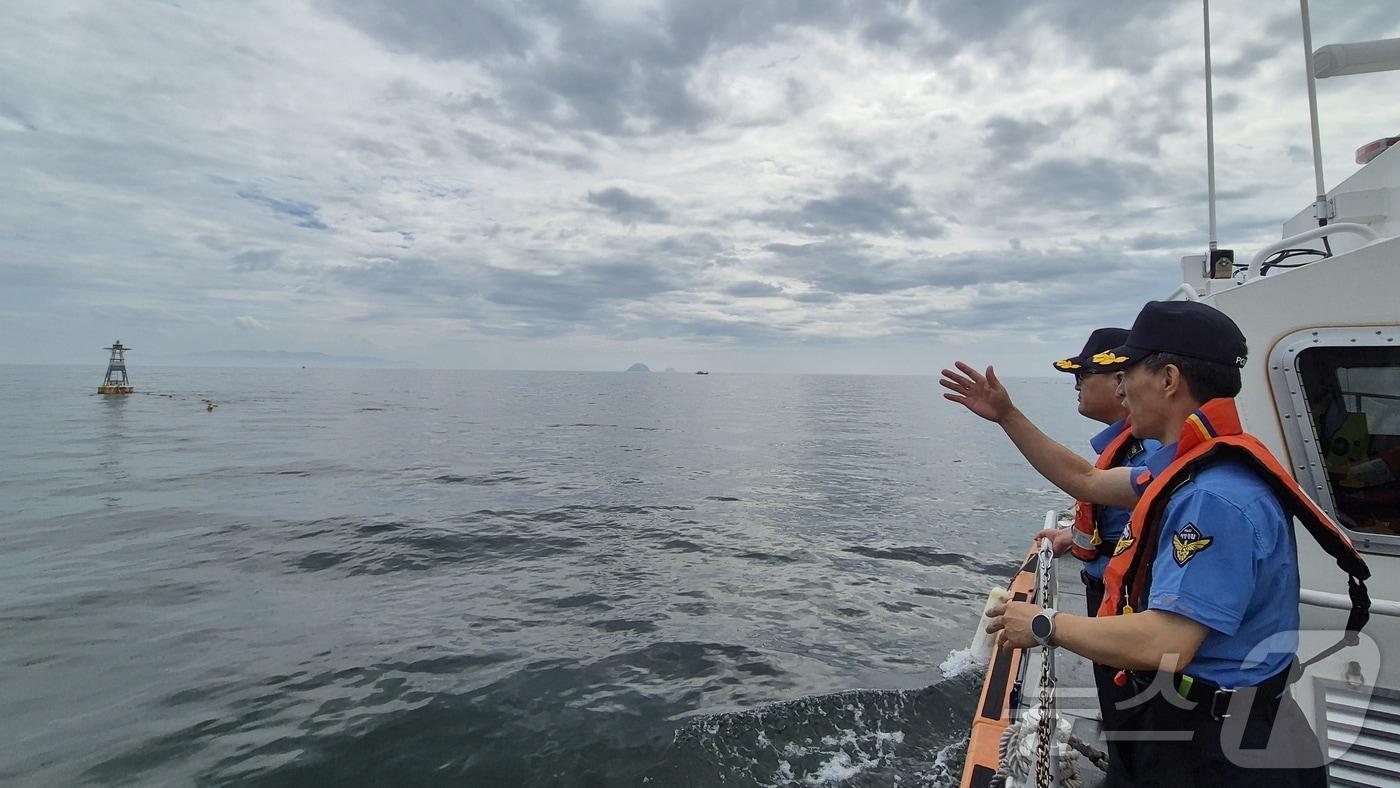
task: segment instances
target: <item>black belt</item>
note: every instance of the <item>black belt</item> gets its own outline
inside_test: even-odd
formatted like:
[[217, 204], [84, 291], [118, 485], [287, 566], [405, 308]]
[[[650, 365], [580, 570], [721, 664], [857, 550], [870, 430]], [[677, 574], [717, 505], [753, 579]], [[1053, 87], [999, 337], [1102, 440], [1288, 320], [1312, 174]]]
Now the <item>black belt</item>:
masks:
[[1094, 577], [1085, 570], [1081, 570], [1081, 578], [1084, 584], [1089, 587], [1101, 590], [1105, 587], [1102, 579]]
[[[1257, 685], [1234, 688], [1223, 688], [1207, 680], [1180, 673], [1172, 674], [1172, 685], [1180, 697], [1194, 704], [1193, 711], [1208, 714], [1214, 720], [1218, 721], [1230, 716], [1229, 707], [1234, 695], [1241, 690], [1253, 690], [1255, 694], [1250, 705], [1257, 704], [1276, 705], [1289, 684], [1293, 666], [1291, 662], [1288, 667]], [[1151, 687], [1157, 678], [1158, 672], [1129, 671], [1128, 675], [1139, 690]]]

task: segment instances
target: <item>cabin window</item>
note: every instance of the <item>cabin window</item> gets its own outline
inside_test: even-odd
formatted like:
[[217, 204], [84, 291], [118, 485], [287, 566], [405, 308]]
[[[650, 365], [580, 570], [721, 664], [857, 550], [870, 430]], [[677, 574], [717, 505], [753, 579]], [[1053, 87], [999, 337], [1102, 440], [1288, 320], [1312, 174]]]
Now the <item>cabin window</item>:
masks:
[[1325, 478], [1335, 519], [1350, 530], [1377, 535], [1400, 535], [1400, 347], [1389, 344], [1377, 346], [1312, 346], [1298, 352], [1296, 363], [1320, 461], [1316, 478]]

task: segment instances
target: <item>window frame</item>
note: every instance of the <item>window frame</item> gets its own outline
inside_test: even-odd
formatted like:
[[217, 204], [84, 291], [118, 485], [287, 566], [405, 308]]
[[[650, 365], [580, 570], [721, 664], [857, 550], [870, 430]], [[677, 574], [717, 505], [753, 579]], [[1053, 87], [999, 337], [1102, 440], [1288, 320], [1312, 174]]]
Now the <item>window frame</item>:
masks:
[[1381, 534], [1351, 530], [1338, 520], [1336, 503], [1320, 449], [1315, 425], [1298, 365], [1298, 357], [1303, 351], [1313, 349], [1371, 347], [1400, 347], [1400, 327], [1373, 325], [1369, 326], [1323, 327], [1299, 330], [1286, 335], [1275, 345], [1269, 360], [1269, 376], [1280, 417], [1281, 430], [1298, 484], [1350, 535], [1358, 551], [1388, 555], [1400, 555], [1400, 534]]

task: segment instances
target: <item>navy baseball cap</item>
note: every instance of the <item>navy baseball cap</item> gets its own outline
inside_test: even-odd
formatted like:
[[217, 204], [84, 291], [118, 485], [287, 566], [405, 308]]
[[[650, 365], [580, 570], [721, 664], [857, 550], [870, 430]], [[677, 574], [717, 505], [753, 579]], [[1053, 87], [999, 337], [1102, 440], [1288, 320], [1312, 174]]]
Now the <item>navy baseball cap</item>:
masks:
[[1055, 369], [1072, 374], [1097, 372], [1102, 370], [1090, 369], [1090, 358], [1099, 353], [1113, 349], [1125, 343], [1130, 333], [1128, 329], [1112, 327], [1098, 328], [1091, 333], [1079, 355], [1057, 361], [1052, 364]]
[[1244, 336], [1234, 321], [1222, 312], [1201, 302], [1191, 301], [1153, 301], [1146, 304], [1137, 317], [1129, 335], [1123, 344], [1113, 349], [1096, 354], [1089, 359], [1089, 366], [1098, 372], [1125, 370], [1153, 353], [1165, 352], [1243, 368], [1247, 359], [1247, 344]]

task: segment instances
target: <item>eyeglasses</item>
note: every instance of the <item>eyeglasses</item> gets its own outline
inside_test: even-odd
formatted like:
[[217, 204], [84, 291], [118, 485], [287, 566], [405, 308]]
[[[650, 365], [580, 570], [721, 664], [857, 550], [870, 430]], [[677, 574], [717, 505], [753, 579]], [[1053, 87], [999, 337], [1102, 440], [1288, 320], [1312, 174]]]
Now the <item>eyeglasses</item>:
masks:
[[1081, 384], [1086, 379], [1097, 374], [1111, 374], [1115, 383], [1118, 383], [1122, 381], [1126, 373], [1120, 370], [1109, 373], [1105, 373], [1090, 371], [1082, 371], [1074, 373], [1074, 378], [1077, 384]]

